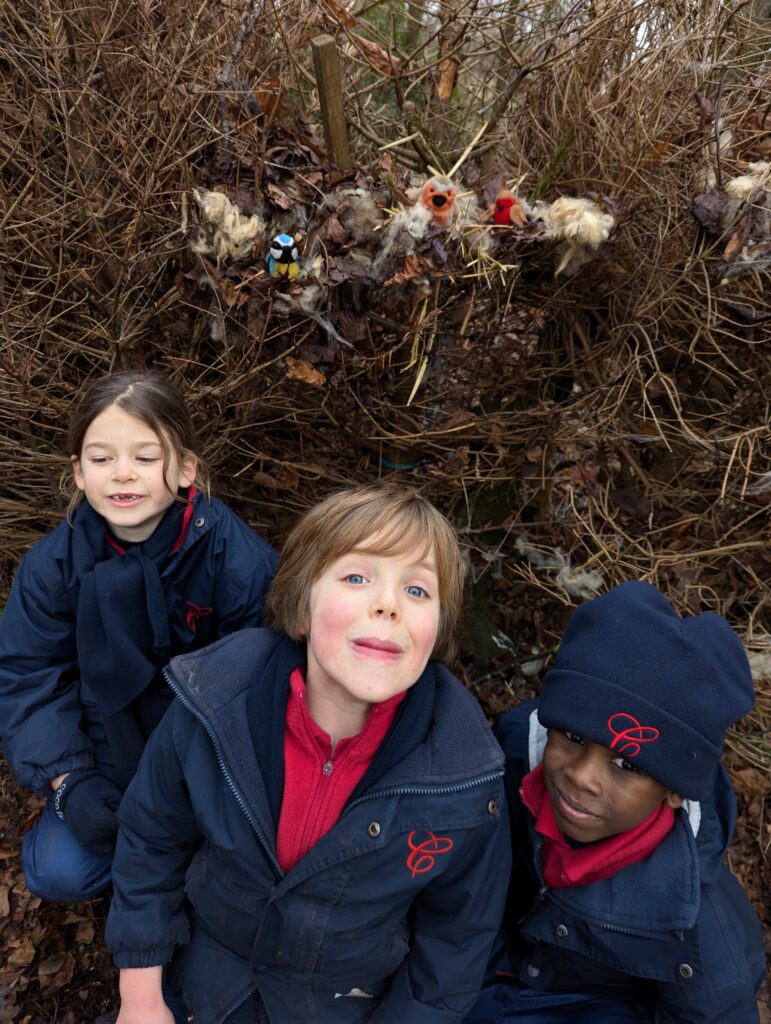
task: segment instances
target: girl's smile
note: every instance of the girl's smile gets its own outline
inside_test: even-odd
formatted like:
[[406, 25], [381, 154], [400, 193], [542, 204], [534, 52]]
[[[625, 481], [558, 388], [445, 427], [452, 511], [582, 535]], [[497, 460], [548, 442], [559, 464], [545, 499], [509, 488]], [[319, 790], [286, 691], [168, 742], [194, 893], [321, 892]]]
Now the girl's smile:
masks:
[[193, 456], [179, 461], [171, 446], [142, 421], [115, 405], [111, 405], [93, 419], [84, 435], [81, 454], [72, 456], [73, 473], [76, 485], [82, 491], [92, 508], [104, 517], [118, 540], [141, 542], [150, 537], [166, 511], [172, 504], [180, 487], [190, 487], [195, 477], [196, 463]]

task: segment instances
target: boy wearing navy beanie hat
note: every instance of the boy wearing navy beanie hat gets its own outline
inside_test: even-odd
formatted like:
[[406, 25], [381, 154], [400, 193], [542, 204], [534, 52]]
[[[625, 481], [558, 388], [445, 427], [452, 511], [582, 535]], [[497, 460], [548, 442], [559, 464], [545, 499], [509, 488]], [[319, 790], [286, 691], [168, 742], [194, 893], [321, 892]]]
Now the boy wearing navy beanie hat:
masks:
[[756, 994], [766, 968], [760, 924], [743, 890], [723, 862], [736, 819], [735, 797], [721, 758], [725, 731], [754, 706], [754, 690], [748, 662], [740, 640], [725, 620], [712, 612], [682, 619], [655, 587], [632, 580], [575, 610], [539, 698], [502, 715], [495, 730], [507, 757], [506, 772], [514, 858], [504, 929], [489, 969], [485, 988], [466, 1024], [507, 1024], [757, 1024]]

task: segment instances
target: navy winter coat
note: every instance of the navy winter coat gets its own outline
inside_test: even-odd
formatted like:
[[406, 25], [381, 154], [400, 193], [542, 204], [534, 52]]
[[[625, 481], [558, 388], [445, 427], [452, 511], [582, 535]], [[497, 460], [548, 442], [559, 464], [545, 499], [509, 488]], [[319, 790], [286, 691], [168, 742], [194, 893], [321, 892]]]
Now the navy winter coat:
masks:
[[115, 890], [106, 937], [119, 967], [143, 967], [172, 961], [171, 983], [194, 1024], [353, 1024], [359, 1022], [442, 1024], [461, 1021], [476, 999], [487, 957], [501, 919], [511, 863], [503, 800], [503, 756], [474, 699], [446, 669], [436, 665], [436, 694], [428, 738], [347, 806], [338, 822], [286, 875], [276, 860], [276, 829], [247, 720], [247, 699], [255, 678], [276, 687], [267, 667], [287, 638], [265, 630], [245, 630], [202, 651], [174, 659], [167, 673], [178, 698], [151, 739], [119, 812], [121, 827], [113, 870]]
[[[0, 729], [6, 757], [19, 784], [41, 796], [50, 793], [49, 781], [63, 773], [94, 765], [109, 770], [120, 760], [121, 751], [111, 751], [98, 706], [90, 701], [80, 684], [75, 615], [78, 606], [80, 567], [74, 563], [73, 529], [65, 521], [35, 544], [21, 562], [6, 607], [0, 619]], [[195, 495], [191, 522], [179, 550], [171, 555], [161, 570], [161, 581], [168, 610], [171, 641], [175, 654], [197, 649], [237, 629], [260, 624], [262, 604], [277, 563], [277, 554], [264, 540], [218, 500]]]
[[500, 717], [495, 731], [506, 755], [506, 788], [510, 806], [514, 861], [505, 925], [509, 937], [514, 972], [527, 985], [544, 991], [597, 992], [631, 1002], [645, 1020], [663, 1024], [752, 1024], [759, 1021], [755, 994], [765, 972], [761, 926], [742, 888], [723, 863], [735, 820], [735, 798], [725, 770], [719, 766], [712, 803], [687, 802], [676, 814], [676, 825], [649, 858], [620, 870], [610, 878], [579, 887], [549, 890], [543, 883], [539, 850], [542, 840], [518, 794], [521, 779], [541, 761], [547, 733], [537, 720], [537, 702], [531, 700]]

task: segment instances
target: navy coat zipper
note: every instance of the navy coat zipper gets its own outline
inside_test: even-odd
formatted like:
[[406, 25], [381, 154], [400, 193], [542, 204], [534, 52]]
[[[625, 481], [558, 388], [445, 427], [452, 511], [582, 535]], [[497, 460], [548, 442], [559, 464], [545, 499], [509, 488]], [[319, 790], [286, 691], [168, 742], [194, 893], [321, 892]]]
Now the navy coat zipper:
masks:
[[362, 795], [345, 808], [341, 817], [345, 816], [355, 807], [365, 802], [376, 798], [406, 795], [446, 795], [464, 791], [469, 789], [503, 777], [504, 769], [457, 784], [444, 786], [412, 786], [394, 787], [390, 789], [377, 790], [367, 794]]

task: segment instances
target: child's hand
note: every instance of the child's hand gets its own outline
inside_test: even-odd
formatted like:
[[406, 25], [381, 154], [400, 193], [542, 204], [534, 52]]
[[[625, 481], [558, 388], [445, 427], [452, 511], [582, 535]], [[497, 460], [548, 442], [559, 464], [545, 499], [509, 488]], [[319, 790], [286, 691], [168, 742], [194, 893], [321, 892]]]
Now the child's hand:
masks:
[[93, 853], [111, 853], [114, 847], [118, 828], [115, 814], [122, 798], [122, 791], [117, 785], [94, 769], [80, 769], [69, 773], [56, 791], [54, 797], [54, 808], [57, 814], [69, 827], [79, 844]]
[[164, 1001], [162, 991], [162, 969], [159, 965], [147, 968], [125, 968], [120, 970], [120, 984], [121, 1005], [116, 1024], [175, 1024], [174, 1015]]

